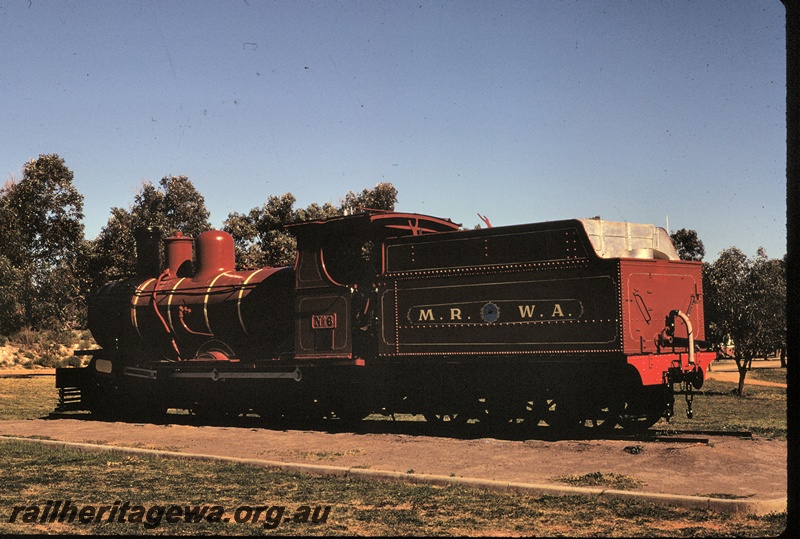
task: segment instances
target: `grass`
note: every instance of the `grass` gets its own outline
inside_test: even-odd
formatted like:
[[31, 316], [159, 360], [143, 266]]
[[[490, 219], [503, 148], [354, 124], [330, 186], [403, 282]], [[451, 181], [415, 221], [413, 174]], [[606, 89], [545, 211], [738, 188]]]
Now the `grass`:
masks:
[[58, 391], [55, 387], [55, 378], [51, 376], [33, 376], [26, 378], [0, 378], [0, 420], [25, 419], [32, 419], [45, 416], [55, 409], [58, 399]]
[[[276, 472], [234, 464], [209, 463], [112, 454], [93, 454], [66, 448], [43, 447], [29, 441], [0, 441], [0, 534], [58, 533], [63, 534], [258, 535], [277, 532], [283, 535], [539, 535], [632, 537], [736, 535], [742, 537], [775, 536], [786, 527], [785, 515], [752, 516], [658, 506], [648, 503], [568, 497], [532, 497], [510, 494], [488, 493], [456, 486], [440, 487], [366, 481], [349, 478], [328, 478]], [[111, 505], [118, 501], [145, 507], [180, 505], [220, 505], [230, 518], [240, 506], [286, 507], [286, 515], [292, 515], [303, 506], [331, 508], [325, 523], [281, 521], [275, 530], [264, 529], [263, 518], [259, 523], [215, 522], [161, 522], [150, 530], [142, 523], [104, 521], [93, 523], [23, 523], [19, 514], [15, 523], [8, 522], [15, 507], [44, 506], [48, 500], [70, 500], [74, 506]]]
[[760, 369], [754, 369], [748, 372], [745, 382], [746, 386], [748, 380], [753, 379], [769, 382], [787, 384], [787, 369], [783, 368], [762, 368]]
[[754, 435], [771, 438], [786, 439], [787, 435], [786, 398], [786, 389], [777, 387], [750, 385], [746, 385], [745, 396], [741, 397], [731, 392], [737, 387], [735, 383], [707, 380], [700, 391], [696, 391], [693, 402], [694, 418], [689, 420], [686, 416], [685, 396], [676, 395], [675, 414], [668, 422], [662, 419], [654, 428], [659, 429], [717, 430], [738, 431], [751, 431]]
[[578, 487], [601, 487], [619, 490], [634, 490], [646, 485], [644, 482], [635, 478], [615, 473], [605, 473], [597, 471], [588, 474], [580, 475], [570, 475], [553, 478], [553, 480], [559, 482]]
[[334, 461], [342, 456], [351, 455], [356, 455], [361, 453], [361, 449], [354, 449], [343, 452], [321, 451], [322, 452], [300, 451], [288, 451], [289, 455], [295, 455], [302, 459], [308, 459], [324, 461]]

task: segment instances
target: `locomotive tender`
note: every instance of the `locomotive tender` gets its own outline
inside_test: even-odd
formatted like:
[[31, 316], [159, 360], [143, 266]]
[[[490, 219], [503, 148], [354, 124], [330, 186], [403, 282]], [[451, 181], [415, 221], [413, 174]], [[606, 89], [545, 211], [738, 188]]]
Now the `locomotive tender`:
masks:
[[137, 230], [138, 276], [104, 285], [89, 301], [89, 327], [100, 346], [85, 369], [58, 368], [59, 410], [89, 410], [101, 416], [156, 420], [170, 408], [186, 410], [208, 420], [253, 412], [269, 420], [337, 419], [354, 422], [372, 413], [422, 413], [427, 420], [454, 427], [476, 421], [489, 426], [546, 424], [563, 430], [583, 425], [643, 429], [673, 414], [674, 386], [682, 386], [691, 413], [691, 388], [699, 389], [715, 353], [702, 351], [704, 334], [701, 263], [681, 261], [665, 230], [649, 225], [582, 219], [466, 230], [446, 219], [417, 214], [368, 210], [354, 215], [288, 225], [287, 230], [298, 239], [295, 267], [273, 267], [236, 271], [232, 236], [220, 231], [203, 232], [196, 240], [178, 235], [164, 239], [164, 267], [158, 230]]

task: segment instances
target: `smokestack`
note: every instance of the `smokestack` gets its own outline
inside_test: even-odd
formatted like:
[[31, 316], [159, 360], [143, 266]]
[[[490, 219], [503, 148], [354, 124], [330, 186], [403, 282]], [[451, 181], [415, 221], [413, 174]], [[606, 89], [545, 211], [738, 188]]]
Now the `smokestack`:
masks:
[[160, 275], [162, 266], [161, 243], [161, 232], [160, 227], [137, 227], [134, 232], [137, 259], [136, 264], [137, 276], [143, 278], [151, 277], [156, 278]]
[[194, 241], [193, 237], [183, 236], [182, 232], [177, 232], [174, 236], [169, 237], [164, 240], [166, 256], [166, 263], [167, 267], [170, 271], [170, 277], [190, 277], [192, 273], [193, 245]]

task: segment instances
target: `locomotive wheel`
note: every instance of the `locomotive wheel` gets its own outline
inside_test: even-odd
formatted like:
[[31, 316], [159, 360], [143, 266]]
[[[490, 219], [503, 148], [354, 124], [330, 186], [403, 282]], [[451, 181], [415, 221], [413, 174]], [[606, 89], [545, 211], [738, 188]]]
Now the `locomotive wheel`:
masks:
[[136, 407], [125, 412], [125, 418], [131, 421], [137, 422], [154, 423], [158, 424], [166, 422], [167, 406], [156, 402], [134, 402], [132, 406]]
[[99, 419], [109, 421], [115, 421], [119, 420], [131, 422], [154, 423], [162, 423], [166, 420], [167, 406], [157, 400], [152, 399], [152, 396], [145, 397], [135, 394], [129, 389], [122, 389], [109, 385], [99, 385], [94, 387], [94, 393], [89, 407], [91, 414]]
[[325, 416], [329, 419], [335, 418], [345, 425], [350, 426], [354, 426], [367, 417], [372, 413], [372, 405], [359, 393], [358, 388], [350, 387], [347, 393], [343, 394], [331, 394], [327, 395], [321, 399], [321, 405], [326, 411]]
[[355, 425], [370, 415], [371, 411], [360, 406], [340, 406], [333, 410], [334, 416], [347, 425]]
[[105, 421], [112, 421], [121, 417], [121, 413], [117, 406], [118, 405], [117, 392], [114, 387], [106, 385], [96, 385], [92, 388], [91, 397], [89, 404], [90, 412], [92, 416]]
[[217, 406], [196, 403], [195, 407], [189, 409], [189, 413], [197, 419], [201, 423], [205, 425], [219, 425], [224, 424], [229, 415], [226, 411]]

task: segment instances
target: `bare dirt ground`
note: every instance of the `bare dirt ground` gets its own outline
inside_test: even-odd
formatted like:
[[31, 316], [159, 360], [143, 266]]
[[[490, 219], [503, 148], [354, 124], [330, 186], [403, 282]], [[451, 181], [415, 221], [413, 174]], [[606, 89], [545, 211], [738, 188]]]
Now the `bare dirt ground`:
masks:
[[[553, 485], [556, 477], [589, 474], [597, 472], [621, 474], [642, 481], [641, 492], [719, 497], [731, 496], [760, 500], [784, 498], [787, 490], [787, 449], [785, 441], [710, 436], [708, 443], [649, 442], [617, 440], [509, 440], [490, 438], [460, 439], [438, 436], [380, 432], [333, 432], [306, 430], [275, 430], [251, 427], [214, 427], [179, 424], [159, 425], [74, 419], [39, 419], [0, 422], [0, 435], [27, 437], [45, 437], [61, 441], [82, 442], [274, 461], [307, 463], [390, 471]], [[631, 446], [640, 446], [640, 451], [630, 451]]]

